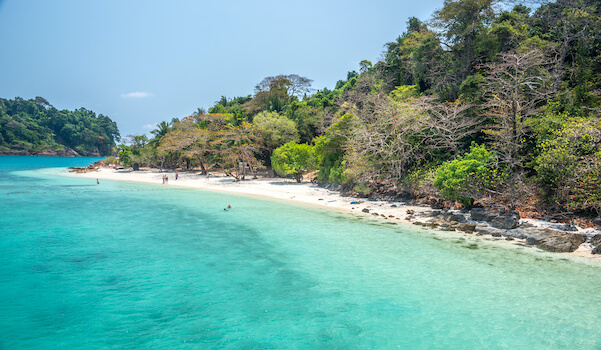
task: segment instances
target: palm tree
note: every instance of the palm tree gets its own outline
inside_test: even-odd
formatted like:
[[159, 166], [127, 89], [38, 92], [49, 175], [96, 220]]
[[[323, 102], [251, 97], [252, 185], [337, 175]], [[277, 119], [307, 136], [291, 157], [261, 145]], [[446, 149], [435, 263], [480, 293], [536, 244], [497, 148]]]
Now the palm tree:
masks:
[[157, 124], [157, 129], [152, 130], [150, 133], [154, 135], [154, 137], [149, 143], [155, 147], [158, 146], [159, 143], [163, 137], [164, 136], [171, 130], [171, 123], [165, 122], [167, 121], [162, 121], [161, 123]]

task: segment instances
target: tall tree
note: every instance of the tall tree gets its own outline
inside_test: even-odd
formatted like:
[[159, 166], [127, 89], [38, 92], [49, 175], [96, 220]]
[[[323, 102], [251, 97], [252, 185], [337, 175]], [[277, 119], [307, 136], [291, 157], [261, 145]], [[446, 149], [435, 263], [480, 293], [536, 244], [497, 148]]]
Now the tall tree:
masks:
[[440, 30], [442, 42], [453, 54], [455, 58], [455, 62], [454, 67], [448, 67], [454, 69], [457, 73], [456, 91], [463, 80], [473, 73], [473, 69], [480, 58], [476, 54], [477, 43], [480, 34], [484, 32], [493, 19], [495, 13], [494, 6], [499, 0], [445, 0], [443, 8], [435, 12], [432, 24]]
[[508, 165], [511, 170], [520, 165], [522, 160], [520, 153], [528, 128], [526, 123], [527, 119], [538, 114], [542, 105], [556, 93], [553, 74], [554, 61], [539, 50], [531, 50], [523, 53], [515, 53], [501, 54], [498, 62], [491, 63], [486, 65], [488, 71], [485, 89], [485, 111], [494, 120], [494, 124], [486, 131], [493, 139], [501, 156], [500, 160]]

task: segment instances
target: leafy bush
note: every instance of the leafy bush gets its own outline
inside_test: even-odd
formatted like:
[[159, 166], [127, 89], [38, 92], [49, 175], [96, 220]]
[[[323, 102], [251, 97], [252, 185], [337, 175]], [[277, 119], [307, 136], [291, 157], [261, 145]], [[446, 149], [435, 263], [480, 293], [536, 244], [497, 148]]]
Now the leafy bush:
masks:
[[549, 135], [541, 139], [538, 146], [539, 155], [535, 159], [535, 169], [537, 173], [536, 177], [548, 202], [562, 206], [568, 209], [599, 210], [601, 206], [601, 185], [600, 181], [601, 171], [601, 125], [597, 120], [586, 118], [570, 118], [555, 130], [548, 131]]
[[470, 151], [463, 156], [459, 156], [455, 159], [444, 163], [437, 169], [433, 185], [439, 189], [442, 196], [453, 199], [467, 206], [471, 206], [476, 198], [482, 195], [485, 190], [495, 187], [500, 181], [502, 177], [495, 164], [496, 158], [494, 154], [486, 149], [485, 145], [478, 145], [473, 142]]
[[293, 175], [297, 182], [301, 182], [304, 173], [315, 168], [316, 161], [313, 147], [307, 144], [298, 144], [294, 142], [289, 142], [274, 150], [273, 154], [271, 158], [273, 169], [279, 173], [286, 175]]
[[103, 160], [103, 163], [106, 164], [113, 164], [117, 162], [117, 158], [112, 156], [110, 157], [108, 157]]

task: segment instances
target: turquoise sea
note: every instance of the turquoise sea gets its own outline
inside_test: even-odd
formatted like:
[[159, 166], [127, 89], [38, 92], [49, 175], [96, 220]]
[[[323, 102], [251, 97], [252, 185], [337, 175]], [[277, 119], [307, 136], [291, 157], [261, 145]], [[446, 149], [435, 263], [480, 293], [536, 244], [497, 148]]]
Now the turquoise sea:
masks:
[[97, 159], [87, 158], [4, 157], [0, 160], [0, 349], [432, 349], [601, 349], [601, 267], [585, 260], [567, 259], [565, 255], [542, 253], [526, 247], [507, 249], [483, 240], [464, 240], [458, 235], [443, 238], [409, 225], [396, 225], [321, 208], [247, 196], [143, 184], [94, 180], [60, 176], [67, 166], [84, 166]]

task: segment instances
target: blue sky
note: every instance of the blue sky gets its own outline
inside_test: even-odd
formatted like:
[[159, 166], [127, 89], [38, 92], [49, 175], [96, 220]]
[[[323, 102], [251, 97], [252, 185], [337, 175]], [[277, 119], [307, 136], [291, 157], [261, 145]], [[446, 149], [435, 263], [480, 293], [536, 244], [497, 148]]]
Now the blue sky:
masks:
[[117, 122], [122, 135], [147, 133], [158, 122], [187, 116], [200, 107], [208, 108], [223, 95], [229, 97], [252, 95], [256, 84], [266, 77], [281, 74], [296, 74], [313, 79], [313, 89], [333, 88], [337, 80], [345, 79], [348, 71], [359, 69], [359, 62], [364, 59], [374, 62], [381, 57], [385, 43], [393, 40], [405, 31], [408, 17], [414, 16], [426, 21], [442, 4], [442, 0], [402, 1], [365, 0], [329, 1], [308, 0], [291, 2], [266, 0], [244, 1], [229, 0], [215, 1], [52, 0], [0, 0], [0, 97], [11, 99], [18, 96], [27, 99], [42, 96], [57, 108], [70, 110], [83, 107], [108, 116]]

